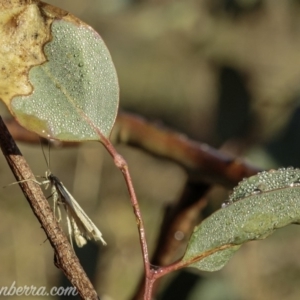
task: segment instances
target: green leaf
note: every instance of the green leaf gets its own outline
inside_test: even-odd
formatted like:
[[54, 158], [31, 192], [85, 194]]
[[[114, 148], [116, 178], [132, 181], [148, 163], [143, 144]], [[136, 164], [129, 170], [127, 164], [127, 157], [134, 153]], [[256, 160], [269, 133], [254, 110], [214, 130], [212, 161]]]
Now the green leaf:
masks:
[[26, 126], [30, 125], [31, 119], [37, 119], [44, 123], [41, 133], [45, 136], [62, 140], [100, 140], [99, 136], [95, 130], [97, 127], [106, 138], [110, 133], [116, 117], [119, 97], [119, 91], [116, 72], [108, 51], [103, 41], [91, 28], [81, 26], [62, 20], [55, 20], [52, 25], [53, 40], [46, 45], [44, 49], [48, 62], [32, 68], [29, 73], [29, 79], [34, 88], [34, 93], [28, 96], [15, 97], [12, 101], [12, 110]]
[[[233, 194], [223, 208], [217, 211], [196, 227], [189, 243], [182, 262], [191, 263], [191, 266], [206, 271], [215, 271], [222, 268], [243, 243], [253, 240], [263, 239], [270, 235], [277, 229], [293, 223], [300, 223], [300, 169], [287, 168], [287, 169], [272, 170], [268, 172], [263, 172], [242, 181], [234, 190]], [[201, 260], [201, 255], [210, 250], [216, 250], [224, 245], [228, 245], [229, 249], [221, 250]]]
[[38, 1], [29, 1], [13, 0], [7, 4], [0, 4], [0, 31], [3, 41], [0, 46], [1, 66], [2, 72], [0, 78], [0, 96], [18, 122], [27, 129], [35, 132], [44, 137], [68, 141], [101, 140], [101, 136], [108, 137], [111, 131], [117, 114], [119, 98], [119, 88], [116, 72], [108, 50], [102, 39], [92, 28], [70, 14], [54, 7]]

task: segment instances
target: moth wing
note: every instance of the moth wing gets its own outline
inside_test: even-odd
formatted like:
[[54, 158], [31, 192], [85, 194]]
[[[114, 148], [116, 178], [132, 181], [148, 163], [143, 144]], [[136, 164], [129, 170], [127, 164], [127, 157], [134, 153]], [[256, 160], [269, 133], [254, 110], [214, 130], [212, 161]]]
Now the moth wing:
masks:
[[95, 241], [99, 240], [105, 245], [107, 244], [104, 240], [100, 231], [97, 227], [87, 215], [75, 199], [73, 197], [73, 207], [75, 208], [74, 215], [75, 216], [73, 216], [76, 221], [76, 223], [79, 227], [84, 229], [84, 232], [86, 236], [90, 239], [94, 239]]
[[67, 210], [70, 215], [71, 220], [73, 219], [77, 226], [77, 229], [82, 232], [90, 239], [94, 239], [95, 241], [100, 240], [105, 245], [107, 244], [106, 243], [102, 237], [102, 233], [100, 231], [92, 221], [87, 215], [75, 199], [60, 181], [60, 185], [57, 186], [65, 204], [68, 208]]

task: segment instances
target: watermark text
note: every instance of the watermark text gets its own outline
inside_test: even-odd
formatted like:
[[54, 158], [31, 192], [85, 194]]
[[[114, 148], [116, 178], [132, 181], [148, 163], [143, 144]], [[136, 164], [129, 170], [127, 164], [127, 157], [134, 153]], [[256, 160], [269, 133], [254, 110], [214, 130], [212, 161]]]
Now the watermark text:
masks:
[[23, 286], [17, 286], [15, 281], [10, 285], [12, 286], [6, 286], [0, 287], [0, 296], [74, 296], [78, 295], [78, 292], [76, 288], [71, 286], [72, 287], [53, 287], [49, 290], [45, 287], [44, 286], [38, 287], [32, 285], [30, 286], [25, 285]]

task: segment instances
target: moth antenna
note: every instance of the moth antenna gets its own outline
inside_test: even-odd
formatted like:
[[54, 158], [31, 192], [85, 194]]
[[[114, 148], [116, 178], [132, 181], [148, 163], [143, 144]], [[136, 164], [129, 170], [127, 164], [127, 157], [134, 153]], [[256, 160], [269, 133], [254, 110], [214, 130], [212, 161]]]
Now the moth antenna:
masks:
[[50, 173], [50, 148], [51, 146], [49, 140], [48, 143], [48, 169]]
[[48, 169], [46, 173], [50, 174], [51, 173], [50, 168], [50, 143], [47, 139], [48, 149], [48, 159], [46, 156], [42, 141], [41, 140], [40, 138], [40, 142], [43, 155], [44, 158], [47, 166], [47, 170]]
[[42, 141], [40, 138], [40, 144], [42, 151], [43, 156], [45, 161], [47, 165], [47, 169], [48, 167], [48, 163], [45, 153]]

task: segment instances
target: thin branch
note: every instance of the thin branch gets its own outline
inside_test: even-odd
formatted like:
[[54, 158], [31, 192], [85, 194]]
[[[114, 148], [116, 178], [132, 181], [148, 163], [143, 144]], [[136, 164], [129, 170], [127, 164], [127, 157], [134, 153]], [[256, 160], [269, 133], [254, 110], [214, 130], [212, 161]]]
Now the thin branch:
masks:
[[181, 259], [174, 263], [168, 266], [162, 267], [156, 270], [153, 270], [153, 279], [155, 280], [167, 274], [183, 268], [188, 267], [195, 263], [200, 261], [209, 256], [220, 251], [222, 251], [233, 247], [237, 245], [234, 244], [226, 244], [216, 248], [208, 250], [204, 252], [199, 255], [192, 258], [188, 260], [183, 260]]
[[[111, 140], [138, 147], [154, 155], [171, 160], [181, 165], [190, 175], [194, 182], [220, 183], [228, 187], [234, 187], [242, 178], [251, 176], [255, 174], [260, 170], [246, 163], [241, 159], [231, 157], [214, 148], [200, 142], [189, 139], [184, 135], [174, 131], [169, 130], [161, 126], [155, 125], [136, 115], [122, 112], [119, 112], [112, 134]], [[10, 120], [6, 120], [9, 129], [12, 130], [13, 135], [17, 140], [35, 143], [39, 143], [40, 141], [37, 135], [29, 132], [24, 129], [14, 121]], [[76, 143], [59, 142], [59, 146], [74, 146]]]
[[113, 139], [123, 143], [141, 148], [157, 156], [172, 160], [182, 166], [189, 174], [190, 179], [196, 182], [218, 183], [231, 188], [237, 184], [242, 178], [252, 176], [261, 170], [249, 165], [241, 159], [227, 155], [216, 149], [207, 145], [190, 139], [186, 136], [177, 132], [169, 130], [161, 126], [154, 125], [142, 118], [125, 112], [119, 114], [113, 132]]
[[[150, 274], [150, 267], [148, 250], [146, 238], [145, 234], [145, 230], [141, 213], [138, 202], [133, 185], [130, 173], [127, 164], [125, 160], [116, 150], [110, 141], [101, 134], [102, 142], [107, 150], [113, 158], [115, 164], [122, 172], [126, 182], [130, 197], [134, 213], [136, 217], [136, 221], [138, 229], [141, 246], [143, 258], [146, 281]], [[143, 298], [146, 300], [147, 298]]]
[[[190, 182], [187, 182], [184, 190], [179, 200], [171, 206], [168, 206], [165, 213], [154, 253], [150, 261], [152, 266], [154, 265], [162, 267], [171, 264], [183, 254], [187, 243], [192, 233], [194, 228], [199, 222], [202, 210], [206, 207], [207, 202], [206, 193], [210, 190], [208, 185], [203, 185], [202, 188]], [[144, 283], [141, 279], [134, 294], [134, 296], [130, 299], [139, 300], [144, 292]], [[152, 295], [154, 298], [158, 289], [160, 281], [156, 280], [152, 285]]]
[[28, 165], [7, 129], [1, 117], [0, 118], [0, 146], [5, 157], [28, 202], [46, 234], [49, 241], [55, 252], [55, 265], [62, 270], [71, 283], [75, 286], [82, 299], [99, 299], [96, 292], [86, 274], [81, 266], [79, 261], [68, 241], [65, 235], [53, 214], [48, 202], [45, 197], [39, 185], [35, 181], [34, 183], [35, 178]]
[[153, 294], [153, 289], [155, 285], [156, 280], [170, 273], [183, 268], [188, 267], [192, 264], [202, 260], [203, 259], [217, 252], [228, 249], [234, 246], [236, 246], [232, 244], [226, 244], [219, 247], [212, 249], [208, 250], [201, 254], [192, 258], [193, 259], [187, 260], [185, 261], [181, 259], [174, 263], [168, 266], [156, 268], [152, 268], [150, 271], [148, 283], [146, 286], [146, 295], [149, 297], [143, 299], [152, 299], [151, 297]]

